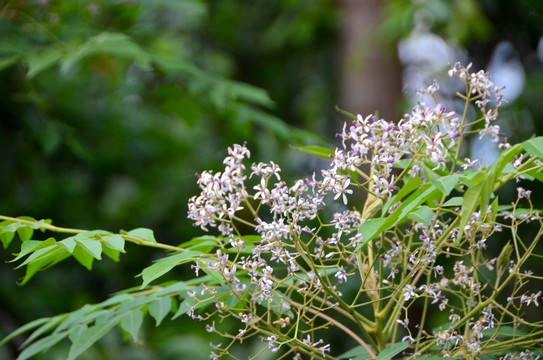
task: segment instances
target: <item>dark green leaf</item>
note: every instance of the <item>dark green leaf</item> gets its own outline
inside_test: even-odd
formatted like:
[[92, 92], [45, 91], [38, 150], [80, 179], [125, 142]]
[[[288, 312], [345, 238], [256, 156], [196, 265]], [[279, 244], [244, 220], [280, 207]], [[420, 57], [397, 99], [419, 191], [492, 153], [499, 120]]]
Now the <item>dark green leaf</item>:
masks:
[[369, 358], [369, 354], [366, 349], [362, 346], [358, 346], [354, 348], [353, 348], [337, 357], [339, 359], [350, 359], [357, 360], [355, 359], [365, 360]]
[[5, 57], [1, 59], [0, 60], [0, 71], [1, 71], [11, 66], [16, 63], [19, 58], [19, 55], [17, 54], [13, 54], [13, 55]]
[[409, 347], [409, 343], [406, 341], [403, 342], [394, 344], [389, 348], [386, 349], [380, 353], [379, 354], [376, 358], [376, 360], [389, 360], [391, 359]]
[[521, 329], [509, 326], [501, 326], [498, 328], [499, 327], [487, 329], [483, 331], [483, 335], [487, 338], [495, 336], [496, 332], [498, 332], [498, 337], [513, 337], [526, 335], [526, 332]]

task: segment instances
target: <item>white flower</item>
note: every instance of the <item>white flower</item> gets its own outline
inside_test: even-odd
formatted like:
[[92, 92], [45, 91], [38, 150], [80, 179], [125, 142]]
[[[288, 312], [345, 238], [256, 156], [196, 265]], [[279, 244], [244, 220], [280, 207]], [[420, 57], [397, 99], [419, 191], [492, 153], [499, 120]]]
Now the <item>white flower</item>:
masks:
[[340, 283], [347, 282], [347, 280], [346, 271], [345, 271], [343, 266], [340, 266], [339, 270], [336, 272], [334, 276], [337, 278]]
[[518, 197], [520, 199], [524, 198], [529, 199], [530, 199], [531, 193], [533, 191], [527, 190], [525, 190], [525, 189], [521, 187], [517, 187]]

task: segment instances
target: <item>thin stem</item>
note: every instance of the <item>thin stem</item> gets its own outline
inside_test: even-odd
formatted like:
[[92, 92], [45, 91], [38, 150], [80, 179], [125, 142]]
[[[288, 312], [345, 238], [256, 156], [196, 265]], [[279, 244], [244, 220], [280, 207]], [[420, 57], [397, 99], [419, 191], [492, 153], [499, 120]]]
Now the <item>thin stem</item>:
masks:
[[[59, 233], [74, 234], [79, 234], [84, 233], [90, 230], [77, 229], [60, 227], [45, 223], [46, 222], [26, 220], [17, 218], [0, 215], [0, 220], [11, 221], [26, 224], [38, 230], [46, 230]], [[189, 250], [174, 246], [160, 243], [156, 243], [137, 236], [132, 235], [128, 234], [118, 234], [121, 236], [127, 241], [139, 245], [173, 251], [178, 252], [183, 252]]]
[[[309, 312], [329, 322], [343, 331], [354, 339], [358, 343], [367, 351], [371, 358], [375, 358], [376, 355], [366, 342], [359, 337], [350, 329], [338, 321], [329, 316], [310, 307], [305, 307], [304, 309]], [[299, 307], [303, 307], [303, 305], [296, 302], [292, 300], [288, 301], [293, 305]]]

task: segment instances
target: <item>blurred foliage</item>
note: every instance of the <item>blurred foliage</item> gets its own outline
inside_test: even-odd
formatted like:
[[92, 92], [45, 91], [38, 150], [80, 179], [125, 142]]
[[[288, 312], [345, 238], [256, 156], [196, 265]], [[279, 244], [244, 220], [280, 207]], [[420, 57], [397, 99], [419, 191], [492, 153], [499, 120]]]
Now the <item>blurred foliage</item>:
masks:
[[[521, 95], [511, 103], [502, 112], [502, 123], [515, 143], [530, 137], [532, 133], [541, 134], [543, 130], [543, 110], [541, 106], [541, 95], [540, 89], [543, 82], [543, 55], [539, 54], [543, 37], [543, 2], [531, 0], [512, 1], [502, 0], [463, 0], [453, 1], [437, 0], [433, 1], [427, 0], [418, 1], [406, 0], [387, 0], [380, 32], [383, 41], [397, 42], [419, 31], [436, 35], [460, 51], [456, 56], [463, 57], [465, 62], [473, 62], [474, 68], [487, 70], [499, 45], [505, 43], [511, 44], [512, 51], [507, 52], [502, 60], [507, 66], [512, 61], [519, 61], [526, 76]], [[522, 127], [516, 126], [519, 121], [523, 123]]]
[[[255, 159], [288, 158], [293, 177], [301, 157], [288, 144], [318, 143], [332, 125], [327, 124], [334, 105], [333, 56], [336, 12], [332, 1], [235, 1], [221, 2], [196, 0], [138, 1], [97, 0], [89, 1], [23, 0], [0, 2], [0, 195], [0, 213], [15, 215], [28, 214], [73, 227], [103, 228], [117, 231], [142, 226], [153, 228], [162, 242], [177, 244], [195, 235], [192, 226], [186, 219], [186, 202], [196, 191], [196, 172], [219, 166], [227, 147], [233, 143], [249, 142]], [[134, 277], [144, 264], [148, 264], [158, 255], [133, 248], [120, 264], [105, 260], [90, 274], [68, 261], [37, 277], [25, 287], [15, 288], [17, 279], [23, 273], [11, 269], [11, 264], [2, 265], [0, 283], [0, 336], [34, 318], [65, 312], [87, 303], [101, 301], [109, 294], [139, 283]], [[89, 359], [133, 359], [170, 358], [201, 359], [208, 351], [208, 341], [196, 337], [205, 333], [202, 328], [181, 326], [181, 320], [144, 335], [153, 346], [143, 344], [134, 350], [127, 350], [121, 339], [112, 339], [86, 354]], [[6, 252], [0, 252], [2, 264], [10, 258]], [[1, 349], [0, 358], [10, 358], [6, 349]], [[46, 358], [57, 358], [52, 350]], [[12, 245], [7, 251], [18, 252]]]
[[465, 45], [487, 37], [492, 30], [491, 25], [479, 6], [477, 0], [468, 0], [448, 1], [444, 0], [426, 1], [396, 0], [389, 0], [385, 9], [386, 15], [381, 27], [381, 35], [388, 41], [395, 41], [407, 35], [420, 23], [431, 24], [432, 32], [437, 33], [460, 44]]
[[[294, 177], [301, 166], [299, 152], [288, 150], [288, 144], [318, 143], [320, 139], [309, 132], [331, 139], [337, 127], [331, 120], [335, 103], [338, 13], [338, 2], [331, 0], [242, 0], [220, 1], [189, 0], [137, 1], [101, 0], [90, 1], [10, 0], [0, 3], [0, 213], [54, 219], [58, 225], [114, 230], [143, 226], [153, 228], [161, 241], [174, 244], [195, 235], [186, 217], [186, 200], [196, 192], [194, 173], [219, 166], [227, 145], [248, 140], [256, 158], [278, 161]], [[476, 0], [438, 1], [387, 0], [381, 33], [383, 41], [395, 42], [409, 35], [420, 18], [431, 24], [431, 31], [466, 48], [479, 68], [486, 65], [496, 44], [505, 39], [514, 43], [527, 73], [527, 82], [521, 96], [509, 107], [511, 120], [532, 122], [535, 133], [541, 133], [543, 114], [541, 95], [543, 72], [535, 51], [542, 35], [543, 2], [537, 1]], [[156, 255], [129, 250], [120, 265], [106, 260], [90, 275], [69, 261], [38, 276], [25, 287], [14, 289], [19, 272], [13, 272], [8, 264], [2, 264], [0, 282], [0, 320], [8, 314], [16, 327], [34, 318], [68, 311], [85, 303], [100, 301], [108, 294], [135, 284], [134, 276], [144, 263], [150, 263]], [[195, 357], [209, 343], [193, 336], [182, 342], [179, 322], [148, 332], [149, 345], [128, 351], [118, 338], [88, 353], [91, 359]], [[0, 324], [0, 336], [12, 325]], [[1, 262], [8, 260], [7, 252], [0, 252]]]

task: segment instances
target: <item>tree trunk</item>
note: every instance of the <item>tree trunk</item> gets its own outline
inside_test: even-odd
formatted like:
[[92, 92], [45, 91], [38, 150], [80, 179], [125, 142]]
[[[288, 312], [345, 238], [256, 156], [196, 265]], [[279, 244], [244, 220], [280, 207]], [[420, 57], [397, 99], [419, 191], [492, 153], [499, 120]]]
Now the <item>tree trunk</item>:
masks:
[[342, 0], [342, 27], [340, 35], [340, 80], [338, 106], [344, 110], [365, 116], [378, 112], [380, 118], [388, 120], [397, 120], [398, 115], [397, 106], [401, 91], [401, 70], [397, 58], [397, 52], [394, 44], [386, 45], [379, 41], [378, 27], [381, 19], [383, 7], [383, 1], [377, 0]]

